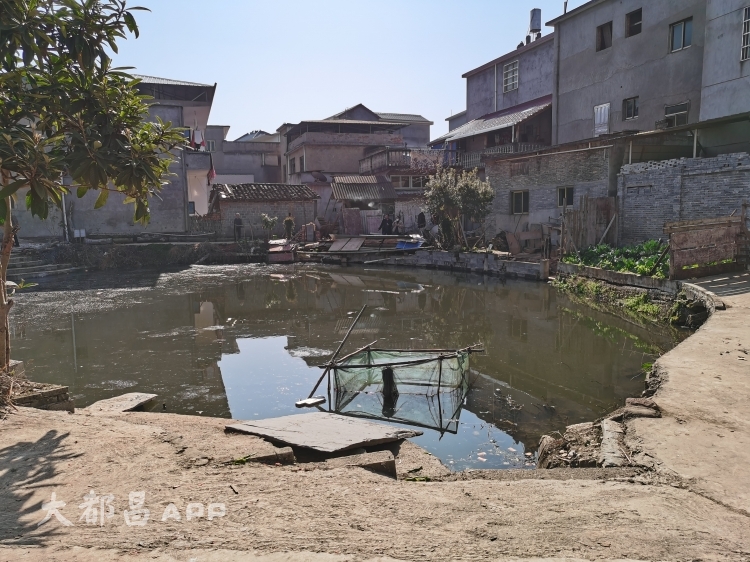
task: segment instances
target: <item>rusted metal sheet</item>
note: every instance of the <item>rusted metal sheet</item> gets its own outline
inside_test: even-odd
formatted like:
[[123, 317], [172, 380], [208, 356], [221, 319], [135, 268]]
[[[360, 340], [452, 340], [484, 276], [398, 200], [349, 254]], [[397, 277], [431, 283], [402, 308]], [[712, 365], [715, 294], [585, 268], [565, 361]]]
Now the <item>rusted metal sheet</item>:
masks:
[[741, 258], [744, 253], [745, 234], [743, 209], [742, 217], [729, 216], [689, 221], [670, 222], [665, 224], [664, 231], [670, 233], [670, 279], [694, 278], [742, 269], [746, 266]]
[[355, 208], [343, 208], [343, 221], [344, 233], [350, 235], [354, 235], [354, 236], [362, 234], [360, 214], [360, 210]]
[[725, 227], [701, 230], [685, 231], [673, 233], [670, 238], [671, 243], [677, 248], [683, 249], [698, 248], [716, 245], [734, 244], [737, 236], [740, 232], [740, 228], [738, 224], [737, 226]]
[[730, 243], [712, 246], [708, 247], [674, 250], [673, 255], [674, 268], [682, 268], [686, 266], [697, 265], [703, 265], [714, 262], [718, 262], [730, 259], [734, 260], [736, 255], [737, 245], [733, 242]]

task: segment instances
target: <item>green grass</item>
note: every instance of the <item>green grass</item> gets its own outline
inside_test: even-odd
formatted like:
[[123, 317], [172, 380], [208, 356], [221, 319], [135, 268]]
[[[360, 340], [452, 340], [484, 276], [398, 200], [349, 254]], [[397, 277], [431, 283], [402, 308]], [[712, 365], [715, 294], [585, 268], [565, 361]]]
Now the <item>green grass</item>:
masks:
[[658, 305], [651, 303], [648, 295], [644, 293], [623, 299], [623, 306], [628, 310], [648, 317], [657, 318], [660, 313], [660, 309]]

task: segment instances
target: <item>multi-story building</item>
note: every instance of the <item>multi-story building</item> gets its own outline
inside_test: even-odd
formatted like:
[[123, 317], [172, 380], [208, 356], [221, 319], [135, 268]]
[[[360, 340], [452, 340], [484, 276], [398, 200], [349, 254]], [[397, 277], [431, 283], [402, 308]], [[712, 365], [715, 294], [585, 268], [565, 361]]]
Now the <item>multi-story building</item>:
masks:
[[562, 144], [614, 133], [653, 130], [698, 122], [701, 109], [702, 68], [705, 48], [706, 0], [664, 0], [646, 3], [641, 0], [593, 0], [547, 23], [555, 29], [555, 53], [553, 107], [553, 144]]
[[551, 126], [554, 59], [554, 35], [541, 36], [541, 11], [536, 9], [531, 12], [530, 28], [525, 40], [519, 44], [518, 48], [462, 75], [466, 80], [466, 110], [449, 117], [449, 133], [431, 141], [430, 146], [445, 148], [452, 163], [465, 168], [484, 168], [482, 154], [520, 153], [538, 150], [551, 144]]
[[384, 170], [364, 169], [360, 162], [379, 152], [387, 153], [388, 148], [398, 149], [402, 152], [426, 147], [429, 140], [431, 122], [420, 115], [396, 113], [377, 113], [360, 104], [323, 120], [308, 120], [293, 125], [285, 124], [277, 131], [283, 135], [282, 145], [284, 161], [283, 172], [287, 183], [296, 184], [314, 181], [309, 172], [316, 172], [329, 175], [344, 174], [377, 173]]

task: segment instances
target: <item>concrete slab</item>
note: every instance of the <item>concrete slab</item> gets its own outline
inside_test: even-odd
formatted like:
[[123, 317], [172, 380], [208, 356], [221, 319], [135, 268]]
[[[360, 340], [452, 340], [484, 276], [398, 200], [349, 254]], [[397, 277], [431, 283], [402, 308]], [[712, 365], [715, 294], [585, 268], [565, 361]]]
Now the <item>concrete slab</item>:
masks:
[[155, 398], [157, 394], [139, 393], [129, 393], [112, 398], [99, 401], [85, 408], [79, 409], [79, 413], [100, 414], [104, 415], [114, 413], [131, 411], [146, 404]]
[[290, 445], [312, 449], [317, 451], [331, 453], [356, 448], [398, 441], [411, 437], [422, 435], [420, 431], [408, 430], [355, 418], [323, 412], [313, 412], [270, 419], [246, 421], [238, 424], [226, 425], [227, 429], [247, 433]]

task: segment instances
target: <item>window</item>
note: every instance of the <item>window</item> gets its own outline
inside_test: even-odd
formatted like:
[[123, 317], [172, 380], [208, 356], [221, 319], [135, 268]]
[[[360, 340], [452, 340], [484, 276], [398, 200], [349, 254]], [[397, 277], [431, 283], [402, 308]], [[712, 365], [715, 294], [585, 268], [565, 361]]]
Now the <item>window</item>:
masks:
[[594, 136], [604, 135], [609, 133], [609, 122], [610, 104], [606, 103], [594, 107]]
[[601, 51], [610, 48], [612, 45], [612, 21], [597, 27], [597, 43], [596, 50]]
[[216, 142], [215, 140], [206, 140], [206, 150], [209, 152], [215, 152]]
[[518, 61], [515, 61], [508, 64], [504, 65], [503, 74], [503, 93], [518, 89]]
[[191, 201], [189, 201], [188, 204], [188, 214], [191, 215], [195, 215], [196, 213], [195, 202]]
[[299, 170], [300, 172], [304, 172], [305, 170], [305, 164], [304, 155], [303, 155], [299, 157]]
[[523, 191], [511, 191], [511, 214], [517, 215], [529, 213], [529, 190]]
[[639, 100], [638, 96], [633, 98], [625, 99], [623, 102], [623, 120], [629, 120], [636, 119], [639, 114]]
[[416, 187], [421, 188], [426, 187], [429, 180], [429, 176], [414, 176], [410, 179], [412, 179], [412, 187]]
[[642, 29], [642, 9], [638, 9], [626, 15], [626, 36], [629, 37], [640, 34]]
[[290, 158], [289, 163], [289, 175], [294, 174], [296, 173], [296, 169], [295, 158]]
[[670, 48], [671, 52], [679, 51], [692, 45], [692, 27], [693, 21], [691, 17], [687, 19], [670, 26]]
[[750, 7], [747, 7], [744, 9], [743, 26], [742, 44], [741, 59], [743, 61], [750, 60]]
[[681, 104], [665, 107], [665, 118], [667, 127], [673, 127], [688, 124], [689, 101]]
[[569, 207], [574, 205], [574, 187], [562, 187], [558, 189], [558, 207], [570, 206]]
[[410, 187], [410, 176], [391, 176], [391, 181], [394, 188], [406, 188]]

